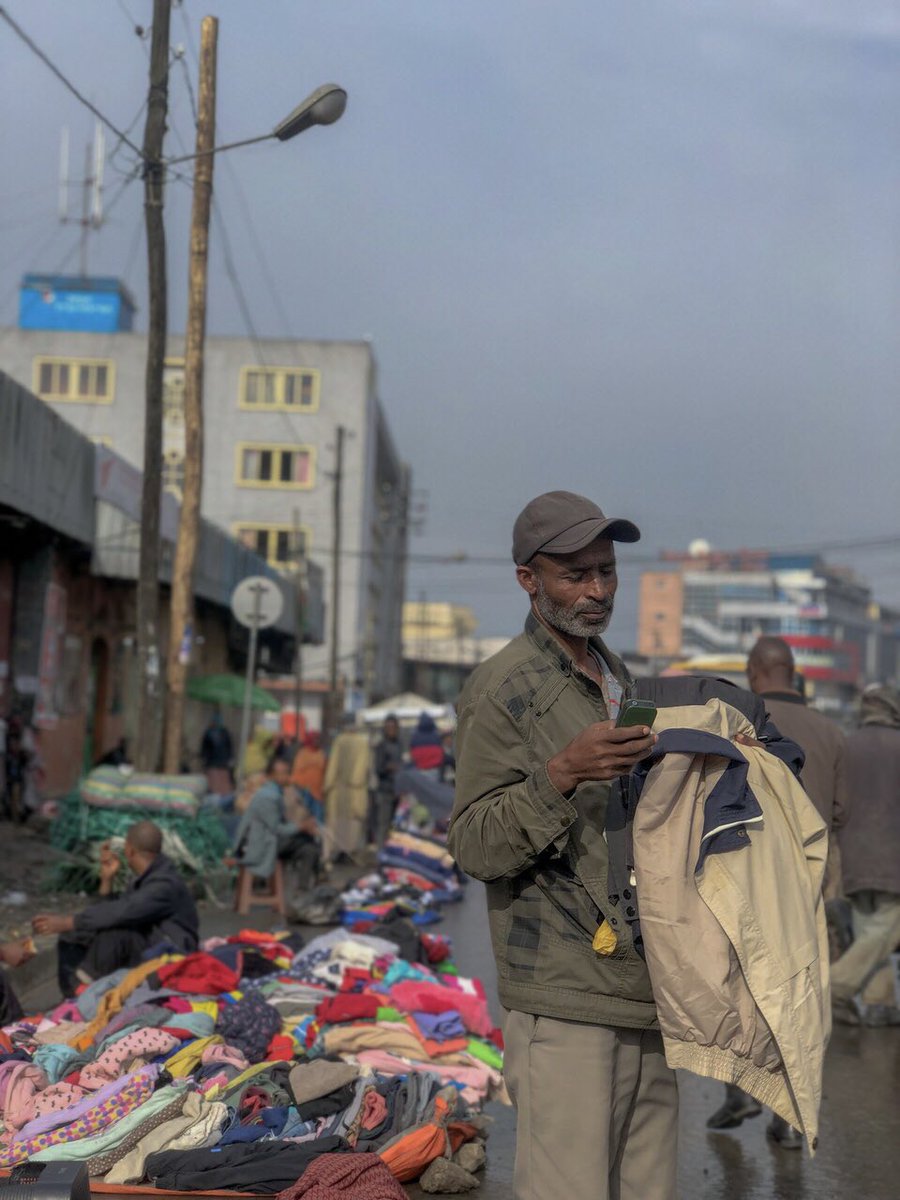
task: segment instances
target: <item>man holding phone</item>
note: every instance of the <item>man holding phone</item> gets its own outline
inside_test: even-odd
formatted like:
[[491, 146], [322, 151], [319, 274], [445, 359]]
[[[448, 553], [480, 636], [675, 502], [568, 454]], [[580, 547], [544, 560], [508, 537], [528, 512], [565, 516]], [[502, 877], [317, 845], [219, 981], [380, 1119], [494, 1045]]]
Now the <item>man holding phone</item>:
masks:
[[460, 868], [487, 883], [489, 918], [505, 1020], [506, 1078], [519, 1114], [514, 1194], [518, 1200], [543, 1200], [557, 1194], [573, 1200], [674, 1200], [677, 1147], [677, 1094], [674, 1073], [666, 1066], [647, 967], [625, 934], [595, 950], [599, 930], [613, 914], [607, 892], [607, 848], [603, 834], [609, 790], [649, 754], [656, 740], [644, 718], [653, 710], [629, 708], [616, 723], [631, 681], [623, 664], [600, 640], [612, 615], [617, 580], [614, 542], [636, 542], [641, 534], [629, 520], [607, 518], [592, 500], [560, 490], [532, 499], [514, 523], [513, 551], [517, 580], [531, 601], [524, 633], [472, 674], [458, 702], [456, 801], [448, 841]]

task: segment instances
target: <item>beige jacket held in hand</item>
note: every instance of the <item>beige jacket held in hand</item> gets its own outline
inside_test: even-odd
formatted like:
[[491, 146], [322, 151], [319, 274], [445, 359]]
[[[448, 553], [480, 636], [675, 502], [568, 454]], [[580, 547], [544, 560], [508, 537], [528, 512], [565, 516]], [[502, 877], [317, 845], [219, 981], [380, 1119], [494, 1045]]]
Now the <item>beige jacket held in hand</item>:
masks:
[[[806, 1135], [811, 1154], [816, 1146], [824, 1053], [830, 1031], [829, 959], [822, 886], [828, 847], [826, 826], [790, 769], [765, 749], [737, 744], [749, 763], [747, 783], [762, 809], [762, 818], [745, 825], [749, 847], [707, 855], [698, 870], [706, 801], [725, 768], [725, 759], [710, 754], [669, 753], [649, 771], [633, 817], [633, 860], [644, 943], [668, 1064], [742, 1087]], [[659, 709], [653, 731], [686, 728], [705, 731], [733, 742], [737, 733], [756, 738], [752, 726], [737, 710], [717, 699], [703, 705]]]

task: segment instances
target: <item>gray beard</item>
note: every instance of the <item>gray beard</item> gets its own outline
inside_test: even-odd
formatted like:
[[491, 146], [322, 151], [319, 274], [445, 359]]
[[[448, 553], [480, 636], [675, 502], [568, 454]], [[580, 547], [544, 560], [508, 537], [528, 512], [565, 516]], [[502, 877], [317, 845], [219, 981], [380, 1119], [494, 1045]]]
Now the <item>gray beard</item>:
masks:
[[570, 636], [588, 638], [605, 632], [611, 619], [613, 608], [612, 601], [602, 622], [588, 621], [584, 617], [552, 600], [547, 594], [542, 581], [538, 578], [538, 591], [534, 599], [535, 605], [542, 619], [551, 627]]

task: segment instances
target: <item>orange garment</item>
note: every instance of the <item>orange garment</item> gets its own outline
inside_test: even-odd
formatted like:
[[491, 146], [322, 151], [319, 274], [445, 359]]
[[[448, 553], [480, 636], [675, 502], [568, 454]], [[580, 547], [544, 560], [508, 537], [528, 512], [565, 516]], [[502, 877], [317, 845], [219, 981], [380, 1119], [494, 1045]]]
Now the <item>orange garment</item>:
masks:
[[442, 1059], [446, 1056], [456, 1055], [468, 1050], [468, 1038], [462, 1038], [448, 1039], [443, 1042], [425, 1037], [412, 1017], [407, 1017], [406, 1023], [410, 1030], [420, 1043], [430, 1059]]
[[308, 791], [317, 802], [321, 803], [323, 795], [326, 760], [325, 753], [320, 749], [315, 749], [303, 745], [298, 751], [293, 762], [290, 780], [295, 787]]
[[184, 955], [164, 955], [133, 968], [123, 979], [119, 985], [104, 994], [100, 1002], [96, 1016], [83, 1031], [70, 1040], [68, 1044], [79, 1050], [86, 1050], [91, 1047], [97, 1034], [101, 1032], [114, 1016], [123, 1009], [126, 1000], [141, 984], [161, 966], [167, 963], [178, 961]]
[[476, 1127], [462, 1121], [449, 1122], [452, 1112], [450, 1098], [455, 1102], [455, 1089], [443, 1089], [434, 1099], [434, 1116], [378, 1153], [399, 1182], [409, 1182], [417, 1179], [431, 1162], [443, 1155], [450, 1156], [463, 1144], [476, 1136]]

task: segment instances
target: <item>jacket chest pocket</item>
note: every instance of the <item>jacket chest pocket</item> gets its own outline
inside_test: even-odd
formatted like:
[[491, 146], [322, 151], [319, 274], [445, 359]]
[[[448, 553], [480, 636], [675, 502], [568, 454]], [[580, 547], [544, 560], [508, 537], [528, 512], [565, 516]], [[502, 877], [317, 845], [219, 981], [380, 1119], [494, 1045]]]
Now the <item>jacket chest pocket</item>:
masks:
[[528, 702], [526, 739], [539, 762], [544, 762], [565, 747], [584, 728], [593, 723], [607, 719], [605, 707], [600, 697], [595, 704], [577, 688], [569, 676], [555, 672], [534, 694]]

